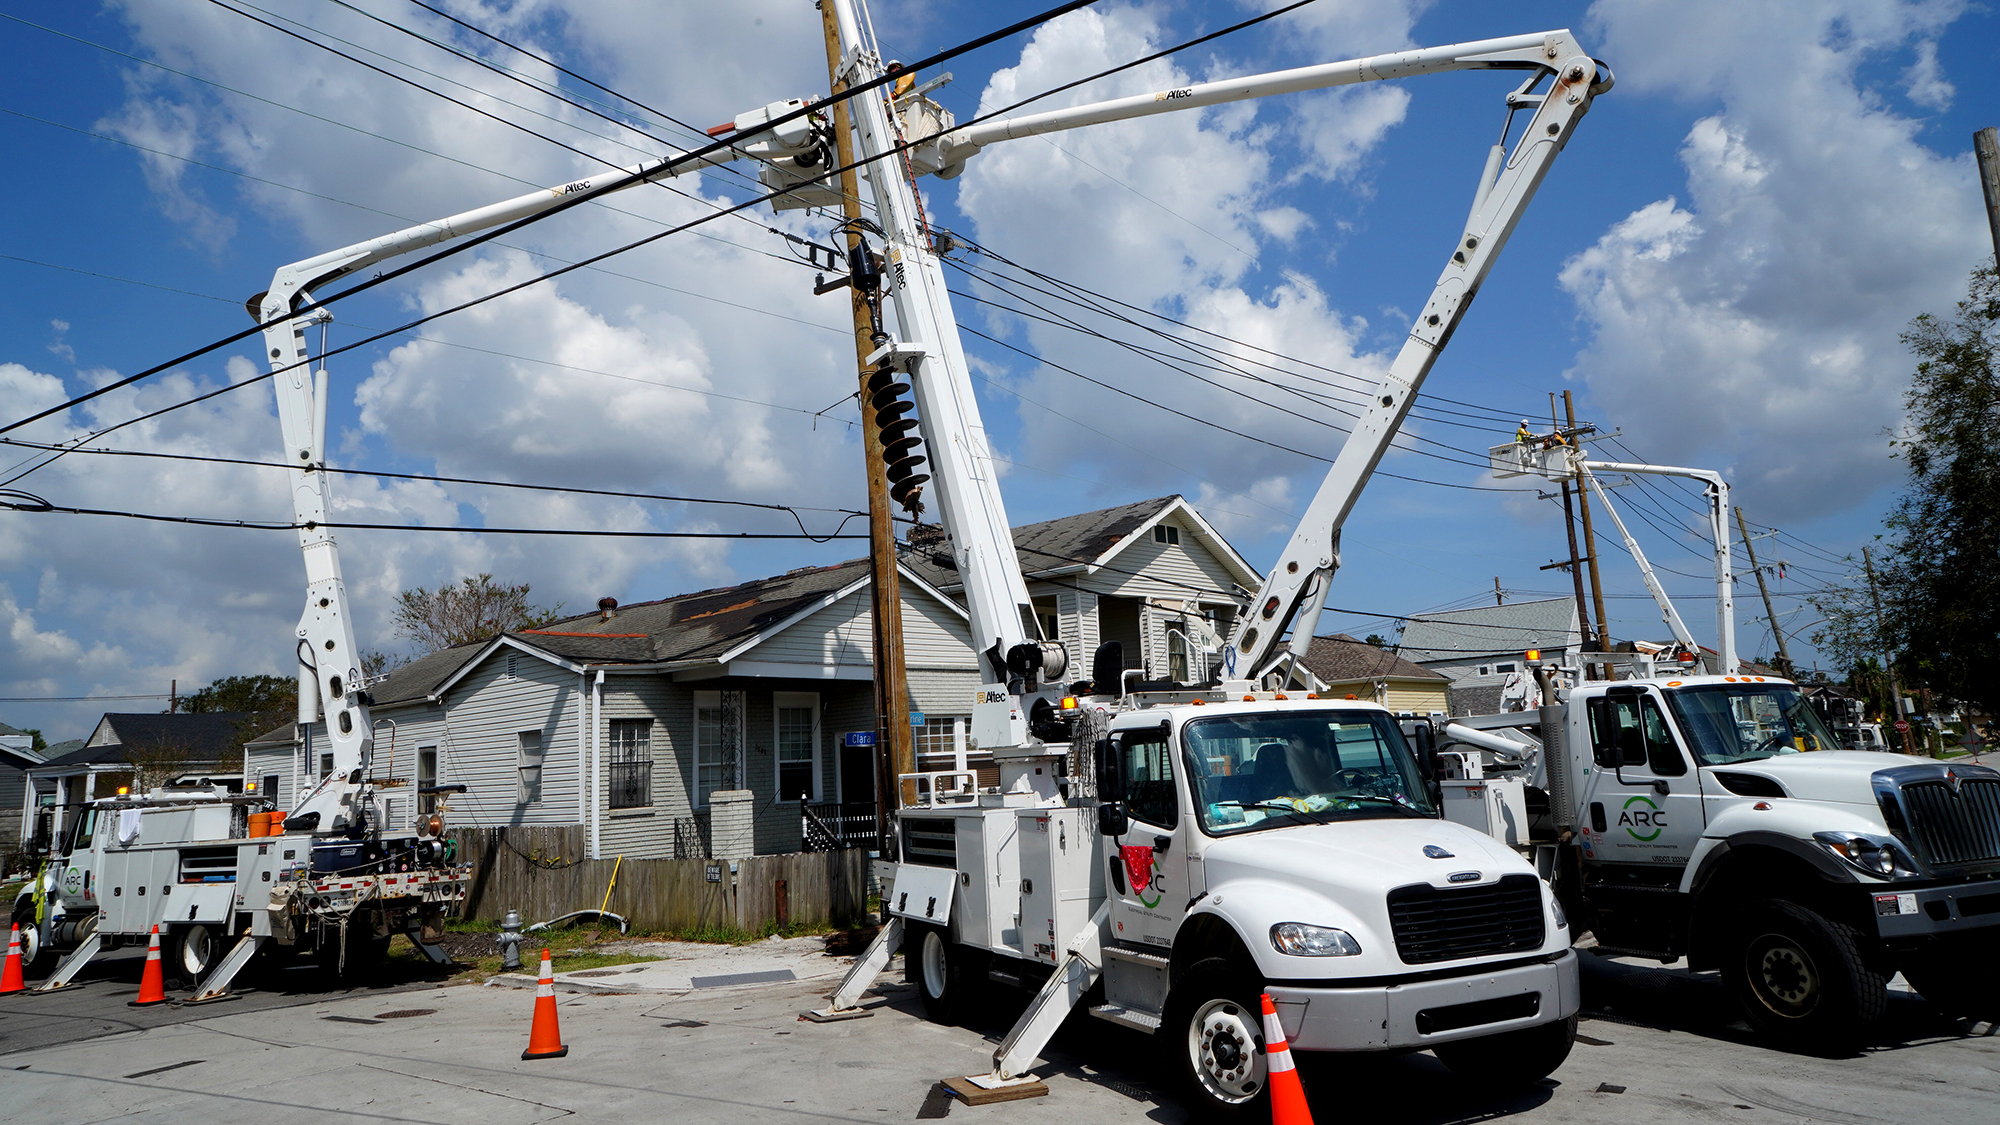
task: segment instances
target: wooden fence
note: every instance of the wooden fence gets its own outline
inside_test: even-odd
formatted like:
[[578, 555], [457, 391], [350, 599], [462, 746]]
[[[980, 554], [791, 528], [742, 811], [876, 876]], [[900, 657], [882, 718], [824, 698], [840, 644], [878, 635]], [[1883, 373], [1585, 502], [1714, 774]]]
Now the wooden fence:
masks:
[[499, 920], [509, 909], [520, 911], [525, 924], [550, 919], [572, 911], [598, 908], [610, 887], [608, 910], [626, 917], [635, 931], [683, 931], [732, 927], [755, 932], [769, 925], [820, 926], [851, 924], [862, 916], [867, 892], [868, 852], [862, 849], [751, 857], [732, 861], [687, 859], [585, 859], [587, 835], [581, 826], [452, 829], [448, 833], [473, 871], [464, 913], [469, 918]]

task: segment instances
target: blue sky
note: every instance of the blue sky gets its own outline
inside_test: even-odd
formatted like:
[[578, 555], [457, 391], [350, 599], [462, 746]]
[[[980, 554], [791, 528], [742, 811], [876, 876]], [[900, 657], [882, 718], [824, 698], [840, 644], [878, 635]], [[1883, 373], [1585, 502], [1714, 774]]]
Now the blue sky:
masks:
[[[1848, 572], [1838, 559], [1870, 540], [1901, 476], [1886, 447], [1910, 364], [1895, 335], [1920, 310], [1945, 310], [1989, 248], [1969, 153], [1971, 131], [2000, 119], [2000, 33], [1989, 9], [1881, 2], [1441, 5], [1321, 3], [1059, 100], [1071, 102], [1386, 51], [1569, 26], [1619, 77], [1577, 131], [1425, 388], [1419, 448], [1470, 461], [1569, 388], [1583, 418], [1624, 433], [1610, 455], [1724, 470], [1752, 523], [1783, 529], [1759, 554], [1788, 561], [1778, 613], [1794, 629], [1814, 619], [1795, 595]], [[402, 0], [260, 0], [265, 18], [489, 111], [487, 118], [202, 0], [40, 6], [2, 1], [0, 136], [21, 188], [0, 240], [0, 416], [19, 417], [247, 326], [241, 305], [284, 262], [689, 142], [687, 131], [648, 117], [648, 137], [560, 104], [358, 13], [365, 12], [547, 80], [555, 73]], [[844, 300], [810, 295], [811, 273], [772, 229], [823, 237], [823, 220], [759, 209], [682, 236], [333, 361], [337, 462], [352, 467], [834, 509], [858, 507], [863, 483], [852, 406], [822, 411], [853, 389]], [[1274, 380], [1368, 378], [1387, 364], [1438, 272], [1502, 118], [1507, 76], [1472, 72], [1270, 100], [995, 146], [954, 182], [924, 181], [934, 219], [1019, 264], [1283, 356]], [[961, 322], [1029, 353], [967, 340], [1016, 524], [1172, 492], [1187, 493], [1255, 565], [1267, 564], [1318, 483], [1320, 464], [1093, 388], [1035, 356], [1273, 444], [1333, 456], [1341, 417], [1290, 392], [1228, 393], [1097, 341], [959, 301]], [[303, 573], [289, 535], [48, 514], [0, 513], [0, 697], [152, 694], [230, 674], [285, 671]], [[698, 128], [825, 85], [818, 20], [809, 3], [440, 4], [463, 19]], [[1481, 602], [1497, 577], [1511, 599], [1567, 593], [1560, 509], [1467, 465], [1399, 451], [1383, 467], [1430, 484], [1377, 477], [1347, 525], [1332, 605], [1394, 615]], [[395, 591], [485, 569], [580, 609], [606, 593], [633, 602], [855, 556], [860, 542], [736, 544], [351, 531], [340, 542], [365, 647], [396, 648], [385, 621]], [[715, 175], [581, 209], [342, 305], [328, 338], [335, 345], [748, 197], [742, 177]], [[961, 117], [1243, 19], [1256, 4], [1104, 4], [947, 64], [955, 79], [936, 96]], [[340, 477], [334, 485], [347, 520], [435, 525], [780, 531], [796, 526], [781, 513]], [[285, 519], [283, 486], [269, 469], [75, 454], [10, 485], [73, 507], [246, 519]], [[1615, 494], [1700, 640], [1713, 642], [1712, 582], [1686, 487]], [[271, 461], [278, 429], [261, 386], [118, 432], [115, 446]], [[255, 348], [237, 345], [13, 436], [69, 439], [258, 371]], [[882, 3], [872, 13], [885, 50], [912, 60], [1034, 11], [1024, 4]], [[1617, 636], [1664, 633], [1630, 563], [1601, 538]], [[0, 720], [72, 737], [103, 710], [157, 708], [138, 702], [0, 705]], [[1752, 582], [1736, 592], [1745, 654], [1771, 648]], [[1006, 299], [971, 276], [1005, 268], [974, 254], [954, 285], [992, 302]], [[1385, 620], [1329, 612], [1321, 629], [1390, 632]], [[838, 511], [802, 511], [815, 532], [836, 526]]]

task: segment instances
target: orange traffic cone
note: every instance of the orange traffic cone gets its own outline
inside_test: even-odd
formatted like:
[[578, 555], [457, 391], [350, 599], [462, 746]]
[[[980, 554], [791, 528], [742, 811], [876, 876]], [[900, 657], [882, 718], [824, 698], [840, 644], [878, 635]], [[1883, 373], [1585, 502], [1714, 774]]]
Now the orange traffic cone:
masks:
[[550, 952], [544, 947], [542, 953], [529, 1046], [522, 1054], [522, 1060], [565, 1057], [568, 1049], [562, 1042], [559, 1030]]
[[19, 926], [16, 924], [11, 927], [10, 936], [4, 967], [0, 969], [0, 995], [25, 990], [20, 945]]
[[128, 1002], [128, 1006], [138, 1007], [155, 1005], [166, 1002], [158, 925], [153, 925], [151, 932], [148, 950], [138, 996], [135, 1000]]
[[1273, 1125], [1312, 1125], [1312, 1120], [1301, 1081], [1272, 1001], [1267, 993], [1261, 996], [1266, 1057], [1267, 1083], [1271, 1099]]

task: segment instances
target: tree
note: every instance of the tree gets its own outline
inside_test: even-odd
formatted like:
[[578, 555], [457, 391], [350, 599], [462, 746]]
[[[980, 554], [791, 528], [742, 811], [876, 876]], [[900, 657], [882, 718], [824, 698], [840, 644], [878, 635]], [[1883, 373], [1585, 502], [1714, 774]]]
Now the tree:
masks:
[[2000, 370], [1996, 370], [1996, 351], [2000, 351], [2000, 270], [1989, 264], [1975, 270], [1953, 317], [1918, 316], [1901, 339], [1920, 358], [1905, 400], [1905, 431], [1894, 444], [1909, 473], [1907, 489], [1886, 521], [1892, 538], [1880, 575], [1884, 614], [1881, 629], [1898, 666], [1940, 695], [1970, 703], [1989, 713], [2000, 708]]
[[530, 584], [497, 584], [488, 572], [462, 578], [457, 585], [442, 585], [434, 590], [421, 587], [401, 592], [392, 615], [397, 634], [413, 640], [424, 654], [467, 643], [486, 640], [503, 632], [539, 628], [560, 618], [561, 603], [546, 611], [529, 603]]
[[1388, 643], [1384, 637], [1379, 634], [1371, 634], [1364, 638], [1363, 643], [1377, 647], [1386, 647]]
[[221, 677], [180, 700], [179, 708], [186, 713], [245, 713], [249, 717], [236, 723], [239, 744], [288, 722], [296, 721], [298, 684], [296, 678], [259, 675]]

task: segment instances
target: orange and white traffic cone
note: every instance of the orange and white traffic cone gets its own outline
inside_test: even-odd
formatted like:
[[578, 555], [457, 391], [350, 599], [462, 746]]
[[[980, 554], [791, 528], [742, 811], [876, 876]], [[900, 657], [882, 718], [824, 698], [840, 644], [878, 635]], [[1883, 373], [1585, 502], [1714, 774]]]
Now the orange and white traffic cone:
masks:
[[136, 1007], [157, 1005], [166, 1001], [158, 924], [151, 929], [148, 951], [138, 996], [135, 1000], [128, 1002], [128, 1006]]
[[559, 1030], [550, 951], [544, 947], [542, 953], [529, 1046], [522, 1054], [522, 1060], [565, 1057], [568, 1048], [562, 1042]]
[[25, 990], [20, 943], [19, 926], [16, 924], [11, 927], [10, 936], [4, 967], [0, 969], [0, 994], [6, 994]]
[[1267, 993], [1261, 996], [1266, 1058], [1267, 1084], [1271, 1100], [1273, 1125], [1312, 1125], [1312, 1119], [1300, 1079], [1272, 1000]]

